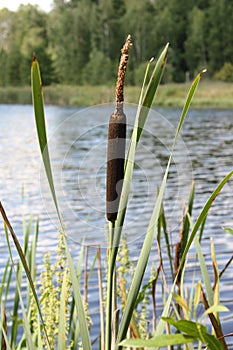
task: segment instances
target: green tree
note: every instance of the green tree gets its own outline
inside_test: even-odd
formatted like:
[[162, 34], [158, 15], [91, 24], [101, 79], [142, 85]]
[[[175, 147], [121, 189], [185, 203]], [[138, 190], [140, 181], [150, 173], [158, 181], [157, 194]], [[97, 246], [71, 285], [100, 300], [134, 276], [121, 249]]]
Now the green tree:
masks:
[[[132, 35], [133, 44], [126, 79], [128, 84], [134, 84], [138, 82], [138, 77], [142, 75], [142, 67], [154, 54], [160, 51], [166, 43], [170, 43], [169, 55], [168, 59], [169, 73], [163, 81], [184, 81], [187, 69], [192, 74], [205, 65], [212, 76], [223, 67], [226, 61], [232, 64], [233, 50], [232, 42], [233, 32], [233, 2], [228, 0], [133, 0], [54, 0], [52, 11], [48, 14], [31, 5], [21, 6], [16, 13], [4, 9], [0, 11], [0, 85], [21, 85], [29, 83], [31, 60], [32, 54], [35, 52], [40, 62], [44, 84], [59, 82], [73, 84], [80, 84], [92, 80], [92, 84], [107, 82], [116, 71], [122, 45], [128, 34]], [[100, 61], [106, 68], [106, 72], [98, 77], [97, 70], [101, 70]], [[89, 69], [95, 70], [91, 80], [87, 78]], [[111, 67], [115, 67], [110, 75]]]
[[122, 24], [122, 17], [125, 12], [125, 4], [123, 0], [99, 0], [100, 23], [102, 30], [102, 49], [105, 55], [113, 61], [118, 59], [120, 55], [120, 50], [121, 46], [125, 39], [128, 33], [125, 33]]
[[0, 11], [0, 85], [3, 86], [7, 85], [11, 82], [8, 76], [8, 70], [10, 74], [10, 70], [11, 72], [10, 65], [14, 65], [14, 63], [9, 61], [9, 53], [11, 49], [11, 44], [10, 35], [12, 26], [13, 18], [14, 13], [10, 11], [5, 8], [1, 10]]
[[54, 79], [52, 62], [48, 48], [48, 40], [46, 27], [47, 25], [47, 15], [45, 12], [39, 11], [36, 6], [28, 5], [21, 5], [16, 13], [4, 11], [0, 13], [1, 21], [1, 30], [3, 30], [3, 38], [1, 42], [3, 52], [1, 56], [7, 57], [7, 61], [4, 66], [4, 62], [1, 59], [1, 70], [5, 65], [5, 80], [8, 85], [22, 85], [29, 84], [30, 80], [30, 73], [31, 61], [34, 51], [40, 58], [40, 62], [43, 67], [44, 77], [44, 84], [50, 84]]
[[6, 83], [7, 85], [16, 86], [22, 85], [20, 70], [20, 67], [22, 56], [20, 52], [19, 47], [15, 46], [16, 47], [13, 46], [9, 51], [7, 54], [6, 71]]
[[138, 80], [141, 75], [143, 65], [139, 68], [140, 65], [146, 63], [155, 53], [158, 48], [158, 42], [155, 34], [155, 30], [156, 14], [154, 6], [151, 1], [147, 0], [138, 0], [137, 2], [130, 0], [127, 3], [126, 11], [124, 15], [122, 20], [124, 32], [132, 35], [132, 39], [133, 43], [131, 50], [131, 55], [128, 67], [127, 78], [127, 83], [134, 84], [138, 84]]
[[156, 0], [155, 4], [155, 8], [156, 18], [154, 19], [155, 31], [156, 40], [158, 40], [159, 47], [163, 47], [166, 42], [169, 42], [174, 54], [171, 61], [172, 65], [173, 77], [174, 81], [181, 82], [185, 80], [185, 73], [187, 69], [187, 64], [185, 54], [185, 43], [190, 33], [187, 31], [188, 25], [188, 16], [192, 9], [194, 5], [195, 1], [193, 0], [188, 1], [184, 0], [176, 1], [178, 0]]
[[39, 59], [42, 68], [43, 80], [44, 84], [48, 85], [56, 80], [54, 73], [53, 65], [51, 56], [48, 47], [47, 19], [47, 15], [45, 12], [39, 11], [36, 6], [28, 5], [25, 6], [21, 5], [16, 15], [16, 23], [19, 36], [17, 42], [17, 46], [20, 41], [20, 51], [22, 55], [22, 60], [20, 69], [21, 73], [21, 79], [22, 83], [30, 83], [30, 73], [31, 59], [34, 52]]
[[91, 52], [89, 61], [85, 67], [83, 71], [83, 81], [85, 84], [94, 85], [106, 84], [112, 81], [112, 83], [114, 78], [113, 73], [112, 64], [109, 58], [104, 55], [104, 53], [95, 49]]
[[4, 86], [7, 85], [7, 64], [6, 66], [7, 60], [7, 54], [5, 50], [1, 49], [0, 50], [0, 86]]
[[216, 72], [216, 73], [214, 77], [219, 80], [229, 82], [233, 82], [233, 64], [229, 63], [230, 62], [225, 62], [223, 66], [220, 70], [221, 71]]
[[55, 62], [55, 67], [59, 80], [64, 83], [79, 84], [81, 83], [82, 70], [88, 61], [90, 50], [90, 35], [89, 16], [91, 9], [91, 1], [80, 0], [77, 4], [77, 7], [73, 8], [65, 4], [62, 6], [56, 7], [49, 17], [49, 33], [51, 48], [53, 54], [53, 58]]
[[188, 18], [189, 22], [187, 30], [189, 34], [185, 43], [185, 56], [187, 64], [187, 67], [192, 76], [194, 75], [195, 71], [200, 69], [207, 65], [207, 57], [205, 37], [206, 30], [205, 15], [204, 11], [196, 7], [194, 7], [190, 13]]
[[221, 69], [225, 62], [233, 63], [233, 48], [232, 44], [233, 32], [233, 2], [228, 0], [213, 0], [210, 2], [210, 6], [208, 10], [208, 40], [207, 44], [209, 65], [208, 66], [209, 70], [212, 74], [217, 71]]
[[154, 53], [154, 45], [153, 32], [155, 11], [153, 6], [149, 0], [140, 0], [136, 2], [131, 1], [128, 6], [127, 11], [124, 18], [124, 24], [125, 30], [132, 34], [133, 38], [133, 45], [132, 49], [134, 52], [137, 64], [139, 64], [149, 60]]

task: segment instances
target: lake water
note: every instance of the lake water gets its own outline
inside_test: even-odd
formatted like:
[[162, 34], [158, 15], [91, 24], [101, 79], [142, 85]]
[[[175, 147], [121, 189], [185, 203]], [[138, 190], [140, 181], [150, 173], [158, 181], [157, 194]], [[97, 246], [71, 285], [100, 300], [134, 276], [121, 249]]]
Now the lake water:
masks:
[[[84, 239], [86, 244], [106, 248], [105, 192], [105, 179], [108, 119], [114, 108], [110, 105], [82, 108], [46, 106], [46, 116], [50, 152], [59, 202], [69, 238], [69, 242], [73, 256], [77, 256], [80, 246]], [[42, 262], [42, 258], [46, 250], [56, 251], [58, 223], [45, 178], [38, 146], [32, 106], [8, 105], [0, 105], [0, 128], [1, 132], [0, 147], [1, 156], [0, 169], [0, 199], [19, 238], [22, 239], [22, 217], [40, 216], [40, 229], [38, 249], [38, 264], [40, 269]], [[195, 181], [196, 190], [193, 220], [197, 217], [202, 207], [219, 182], [233, 167], [233, 110], [208, 110], [190, 110], [177, 145], [169, 174], [168, 185], [165, 193], [164, 204], [168, 225], [168, 231], [171, 235], [173, 244], [178, 243], [182, 214], [187, 202], [192, 181]], [[150, 112], [143, 136], [138, 147], [134, 175], [124, 231], [126, 234], [132, 256], [136, 261], [154, 205], [157, 191], [162, 179], [181, 111], [177, 109], [158, 109]], [[207, 220], [203, 238], [202, 249], [211, 270], [210, 247], [210, 236], [214, 241], [220, 272], [233, 254], [233, 236], [226, 232], [223, 227], [233, 228], [233, 202], [232, 197], [233, 181], [230, 181], [216, 199]], [[233, 299], [233, 264], [232, 263], [221, 278], [221, 302], [231, 310], [223, 316], [225, 333], [232, 333]], [[90, 282], [92, 290], [89, 296], [89, 303], [92, 310], [93, 323], [98, 322], [97, 304], [98, 292], [95, 279]], [[0, 259], [0, 272], [2, 276], [4, 264], [8, 255], [1, 224]], [[128, 104], [125, 109], [128, 120], [127, 143], [130, 136], [135, 115], [136, 107]], [[157, 262], [156, 247], [152, 251], [152, 261]], [[190, 269], [195, 251], [192, 247]], [[96, 248], [92, 248], [89, 255], [94, 254]], [[98, 335], [95, 330], [93, 336]], [[165, 263], [165, 269], [169, 266]]]

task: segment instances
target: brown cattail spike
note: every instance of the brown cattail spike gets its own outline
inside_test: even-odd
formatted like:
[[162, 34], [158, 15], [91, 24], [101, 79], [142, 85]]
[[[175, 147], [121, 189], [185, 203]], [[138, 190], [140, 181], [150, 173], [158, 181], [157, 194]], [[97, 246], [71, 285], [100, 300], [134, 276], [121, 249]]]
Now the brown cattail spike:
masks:
[[129, 49], [131, 45], [131, 37], [129, 34], [124, 45], [121, 51], [121, 57], [118, 70], [118, 75], [116, 87], [116, 103], [120, 103], [124, 101], [124, 83], [126, 70], [128, 61], [129, 53]]
[[126, 127], [126, 117], [123, 112], [122, 103], [110, 117], [109, 127], [108, 134], [108, 151], [107, 174], [107, 219], [112, 222], [116, 221], [121, 192], [122, 188], [122, 184], [124, 176], [124, 167], [125, 149]]
[[118, 71], [118, 77], [116, 87], [116, 108], [114, 112], [110, 117], [108, 135], [108, 144], [107, 167], [106, 199], [106, 212], [107, 219], [113, 223], [117, 217], [118, 210], [124, 175], [125, 144], [126, 134], [126, 117], [123, 111], [124, 91], [124, 82], [128, 59], [128, 54], [131, 43], [131, 38], [129, 35], [120, 53], [122, 53]]

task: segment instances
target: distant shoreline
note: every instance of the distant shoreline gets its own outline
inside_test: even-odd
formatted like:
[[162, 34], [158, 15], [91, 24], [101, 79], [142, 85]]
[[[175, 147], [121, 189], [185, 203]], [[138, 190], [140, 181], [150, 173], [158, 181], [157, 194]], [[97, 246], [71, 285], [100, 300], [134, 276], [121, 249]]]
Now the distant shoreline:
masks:
[[[60, 85], [52, 85], [43, 88], [45, 104], [66, 106], [90, 106], [105, 103], [114, 103], [115, 85], [111, 86], [82, 86]], [[233, 108], [233, 83], [206, 81], [202, 80], [200, 84], [192, 103], [192, 107], [197, 108]], [[185, 83], [181, 84], [169, 83], [171, 84], [160, 85], [153, 105], [163, 107], [183, 107], [186, 95], [192, 83]], [[0, 104], [31, 104], [31, 89], [29, 85], [25, 87], [0, 87]], [[132, 86], [125, 87], [125, 103], [132, 103], [137, 104], [140, 92], [140, 87]]]

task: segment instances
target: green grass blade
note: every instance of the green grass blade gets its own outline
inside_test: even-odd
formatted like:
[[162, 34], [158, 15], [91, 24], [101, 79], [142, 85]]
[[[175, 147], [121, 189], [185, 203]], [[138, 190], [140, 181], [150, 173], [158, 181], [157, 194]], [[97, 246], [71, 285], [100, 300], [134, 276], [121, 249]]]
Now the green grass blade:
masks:
[[199, 241], [201, 242], [204, 231], [206, 220], [206, 218], [205, 218], [202, 223], [201, 226], [199, 236]]
[[204, 69], [197, 75], [192, 84], [188, 93], [183, 109], [179, 124], [177, 130], [177, 134], [179, 134], [185, 118], [191, 103], [193, 97], [200, 80], [202, 75], [206, 72], [206, 69]]
[[229, 233], [233, 235], [233, 230], [230, 228], [225, 227], [224, 230]]
[[[8, 259], [5, 266], [3, 275], [1, 283], [0, 292], [0, 302], [2, 301], [2, 297], [5, 286], [6, 281], [7, 277], [8, 275], [9, 277], [8, 271], [10, 267], [10, 260], [8, 257]], [[9, 284], [9, 280], [7, 284], [8, 286]]]
[[214, 305], [210, 307], [203, 313], [202, 318], [203, 318], [207, 315], [211, 313], [229, 312], [230, 311], [226, 306], [219, 304], [215, 305]]
[[27, 224], [25, 218], [23, 220], [23, 232], [24, 236], [23, 241], [23, 251], [25, 256], [27, 255], [29, 242], [29, 237], [31, 230], [32, 221], [32, 217], [31, 216], [29, 220]]
[[166, 62], [169, 44], [167, 44], [163, 50], [157, 61], [157, 62], [153, 71], [148, 85], [144, 96], [142, 102], [142, 109], [139, 118], [139, 124], [137, 136], [137, 144], [140, 138], [151, 106], [156, 92], [160, 82], [163, 75], [164, 70]]
[[31, 273], [32, 279], [34, 280], [36, 276], [36, 270], [35, 266], [36, 258], [36, 251], [38, 239], [39, 229], [39, 217], [36, 222], [36, 223], [32, 245], [30, 255], [30, 259], [29, 266]]
[[[15, 233], [8, 219], [4, 209], [0, 201], [0, 211], [2, 215], [5, 225], [7, 234], [7, 228], [11, 234], [12, 238], [21, 261], [22, 265], [23, 266], [29, 283], [35, 300], [40, 317], [45, 334], [46, 341], [47, 343], [48, 349], [50, 349], [50, 347], [46, 330], [42, 315], [39, 304], [39, 301], [37, 295], [31, 275], [29, 268], [22, 249]], [[9, 243], [8, 245], [10, 253], [11, 252]], [[11, 260], [13, 261], [13, 257]], [[8, 233], [7, 236], [8, 238]]]
[[[82, 274], [83, 264], [84, 246], [84, 244], [82, 244], [80, 248], [79, 254], [76, 271], [77, 279], [79, 283], [81, 275]], [[73, 294], [72, 298], [70, 310], [70, 314], [69, 327], [71, 328], [73, 323], [73, 326], [75, 321], [76, 323], [76, 313], [77, 309], [75, 307], [75, 301], [74, 296]], [[78, 328], [77, 326], [76, 328]]]
[[190, 104], [195, 92], [202, 73], [198, 74], [191, 87], [188, 93], [184, 109], [183, 109], [176, 133], [171, 152], [166, 169], [159, 192], [150, 221], [145, 238], [133, 279], [130, 287], [125, 310], [120, 324], [118, 336], [118, 342], [120, 343], [125, 337], [127, 332], [134, 308], [136, 300], [141, 284], [147, 264], [153, 242], [154, 234], [158, 221], [161, 210], [162, 202], [169, 170], [172, 159], [173, 152], [182, 126], [184, 122]]
[[153, 348], [157, 346], [162, 347], [176, 345], [181, 344], [185, 344], [193, 342], [198, 338], [192, 336], [181, 334], [168, 334], [166, 335], [162, 335], [149, 340], [139, 339], [131, 339], [122, 341], [120, 345], [125, 347], [142, 348]]
[[32, 94], [35, 116], [36, 126], [37, 132], [41, 153], [43, 160], [46, 173], [52, 196], [60, 221], [61, 221], [61, 218], [58, 206], [57, 198], [56, 197], [52, 172], [48, 147], [47, 140], [46, 126], [44, 112], [44, 105], [41, 76], [40, 73], [39, 64], [35, 56], [32, 61], [31, 72]]
[[[18, 318], [19, 300], [19, 292], [22, 280], [22, 269], [20, 264], [18, 262], [17, 267], [15, 270], [15, 274], [17, 282], [17, 283], [15, 291], [14, 301], [12, 315], [12, 328], [10, 342], [11, 346], [12, 346], [15, 344], [18, 330]], [[19, 289], [18, 287], [19, 285]]]
[[184, 250], [188, 240], [188, 236], [190, 228], [190, 219], [192, 215], [192, 210], [194, 201], [194, 197], [195, 187], [193, 182], [191, 187], [188, 204], [187, 213], [185, 214], [183, 227], [182, 234], [181, 248], [180, 255], [182, 256]]
[[64, 228], [60, 211], [59, 210], [56, 194], [53, 179], [48, 147], [47, 143], [47, 139], [45, 119], [44, 112], [44, 105], [42, 87], [42, 83], [40, 73], [39, 64], [35, 56], [33, 59], [31, 70], [32, 90], [32, 95], [34, 107], [36, 124], [39, 143], [42, 157], [48, 181], [54, 204], [56, 208], [62, 231], [64, 238], [65, 248], [67, 257], [68, 265], [70, 270], [75, 302], [75, 305], [77, 309], [77, 313], [79, 317], [80, 328], [80, 332], [83, 344], [83, 347], [87, 350], [91, 349], [91, 345], [89, 333], [87, 324], [85, 316], [85, 312], [81, 295], [80, 288], [77, 277], [72, 258], [70, 253]]
[[[39, 217], [36, 222], [35, 231], [34, 229], [34, 234], [30, 249], [28, 253], [28, 263], [29, 269], [31, 273], [31, 277], [33, 281], [34, 282], [35, 282], [36, 272], [36, 252], [38, 239], [39, 229]], [[30, 289], [30, 284], [28, 280], [27, 287], [27, 307], [29, 311], [30, 309], [31, 296]]]
[[215, 189], [205, 204], [193, 228], [192, 229], [189, 239], [185, 248], [184, 251], [181, 262], [182, 263], [184, 262], [187, 254], [190, 247], [193, 242], [198, 230], [203, 222], [206, 218], [209, 210], [213, 203], [215, 199], [222, 189], [227, 182], [229, 181], [233, 174], [233, 170], [227, 174]]
[[[161, 227], [162, 225], [166, 244], [166, 245], [169, 262], [171, 275], [174, 280], [174, 278], [173, 263], [171, 251], [171, 247], [168, 230], [167, 231], [167, 226], [165, 214], [163, 204], [162, 202], [161, 207], [161, 212], [159, 221], [161, 222]], [[160, 239], [159, 241], [159, 246], [160, 244]]]
[[197, 253], [198, 258], [201, 270], [202, 275], [206, 290], [207, 296], [207, 298], [209, 306], [213, 306], [214, 304], [214, 294], [211, 283], [209, 274], [201, 248], [198, 237], [196, 236], [194, 240], [195, 246]]
[[78, 318], [79, 325], [83, 348], [86, 350], [91, 350], [91, 344], [90, 337], [87, 324], [85, 311], [84, 308], [83, 301], [80, 290], [80, 286], [78, 281], [76, 272], [74, 266], [73, 261], [71, 256], [66, 238], [64, 240], [66, 250], [66, 254], [69, 268], [71, 276], [72, 285], [73, 287], [73, 291]]

